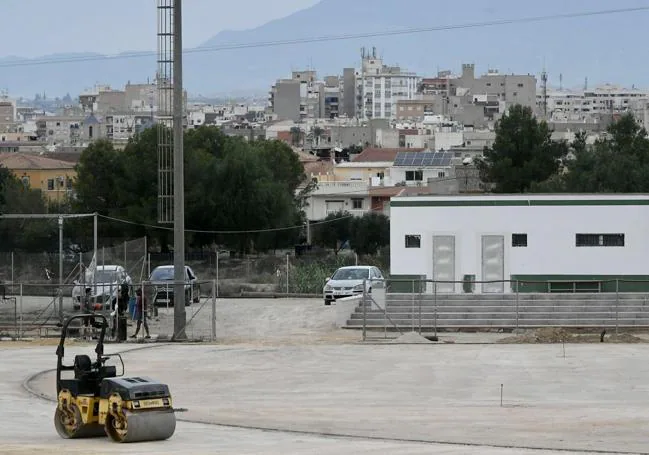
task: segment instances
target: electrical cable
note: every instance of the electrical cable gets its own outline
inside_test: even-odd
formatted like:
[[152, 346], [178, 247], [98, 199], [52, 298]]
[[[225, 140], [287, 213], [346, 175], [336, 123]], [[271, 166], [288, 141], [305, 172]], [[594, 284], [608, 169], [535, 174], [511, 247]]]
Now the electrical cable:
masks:
[[[604, 10], [580, 12], [497, 20], [431, 27], [419, 27], [353, 34], [328, 35], [317, 37], [245, 43], [200, 47], [183, 50], [184, 55], [232, 50], [272, 47], [290, 45], [337, 41], [413, 34], [431, 32], [457, 30], [539, 22], [555, 20], [638, 12], [649, 10], [649, 6], [645, 7], [623, 8]], [[35, 59], [26, 61], [0, 62], [0, 68], [5, 68], [53, 64], [140, 58], [155, 57], [158, 52], [148, 51], [130, 52], [114, 55], [100, 55], [90, 56], [86, 55], [71, 57]]]
[[[297, 229], [301, 229], [306, 226], [303, 224], [287, 227], [283, 227], [251, 230], [229, 231], [207, 230], [185, 229], [185, 232], [192, 233], [229, 235], [262, 233], [287, 231]], [[175, 228], [131, 221], [120, 218], [99, 214], [98, 217], [112, 221], [151, 229], [173, 231]], [[314, 226], [332, 223], [341, 220], [355, 217], [351, 214], [340, 217], [311, 222], [309, 226]], [[366, 194], [371, 197], [370, 190], [366, 189], [353, 190], [333, 193], [330, 195], [334, 196], [354, 194]], [[455, 177], [447, 177], [443, 178], [435, 179], [435, 182], [441, 182], [457, 180], [461, 178]], [[399, 187], [379, 187], [382, 188], [412, 188], [405, 186]]]

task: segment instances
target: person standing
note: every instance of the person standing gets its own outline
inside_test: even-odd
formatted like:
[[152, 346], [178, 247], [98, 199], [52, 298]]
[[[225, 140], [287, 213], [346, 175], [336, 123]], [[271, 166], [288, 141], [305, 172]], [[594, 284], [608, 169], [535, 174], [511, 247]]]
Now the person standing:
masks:
[[150, 336], [148, 324], [146, 320], [146, 300], [143, 294], [141, 289], [136, 290], [136, 316], [137, 324], [135, 333], [130, 338], [136, 338], [142, 325], [143, 325], [146, 333], [145, 339], [150, 339]]
[[[91, 306], [91, 288], [86, 286], [85, 290], [85, 294], [82, 299], [81, 304], [81, 312], [84, 314], [93, 314], [94, 312]], [[84, 330], [83, 331], [83, 339], [88, 340], [92, 338], [92, 331], [90, 327], [91, 323], [91, 317], [86, 315], [83, 319]]]

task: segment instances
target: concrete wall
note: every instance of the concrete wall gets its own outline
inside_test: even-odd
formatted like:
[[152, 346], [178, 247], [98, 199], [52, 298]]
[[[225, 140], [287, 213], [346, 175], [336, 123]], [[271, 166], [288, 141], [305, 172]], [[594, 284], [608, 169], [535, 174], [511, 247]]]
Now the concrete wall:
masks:
[[[423, 275], [433, 279], [433, 257], [432, 240], [434, 235], [455, 236], [455, 280], [461, 280], [466, 275], [475, 275], [475, 281], [482, 281], [482, 235], [499, 235], [504, 237], [504, 278], [508, 279], [512, 276], [523, 276], [527, 279], [549, 277], [558, 281], [562, 276], [582, 280], [589, 277], [634, 276], [649, 276], [649, 240], [646, 235], [646, 227], [649, 222], [649, 196], [627, 195], [586, 196], [559, 195], [555, 196], [468, 196], [459, 198], [439, 197], [393, 198], [391, 204], [391, 275]], [[625, 234], [625, 247], [576, 247], [576, 233], [589, 234]], [[405, 235], [421, 235], [421, 248], [405, 248]], [[512, 237], [514, 233], [527, 234], [527, 247], [512, 247]]]
[[280, 120], [289, 120], [296, 121], [300, 120], [300, 101], [301, 103], [300, 91], [301, 81], [289, 81], [288, 80], [278, 82], [276, 86], [276, 91], [274, 101], [274, 108], [273, 112], [277, 115]]
[[343, 73], [343, 89], [342, 106], [340, 111], [340, 115], [344, 114], [349, 118], [355, 117], [356, 109], [356, 83], [355, 68], [344, 68]]

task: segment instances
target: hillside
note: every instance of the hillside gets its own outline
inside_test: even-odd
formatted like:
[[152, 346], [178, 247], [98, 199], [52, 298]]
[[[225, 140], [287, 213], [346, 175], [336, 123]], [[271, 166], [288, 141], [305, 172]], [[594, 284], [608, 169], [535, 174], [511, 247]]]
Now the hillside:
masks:
[[[486, 5], [483, 0], [468, 0], [460, 5], [452, 2], [413, 0], [405, 3], [370, 0], [322, 0], [319, 4], [286, 17], [247, 31], [223, 31], [199, 47], [200, 51], [188, 54], [185, 59], [185, 84], [190, 93], [203, 95], [243, 90], [266, 90], [276, 78], [287, 77], [292, 69], [315, 67], [321, 75], [340, 72], [345, 66], [358, 66], [361, 46], [375, 46], [389, 64], [397, 64], [423, 74], [434, 74], [439, 68], [458, 71], [462, 62], [475, 62], [478, 72], [485, 72], [488, 67], [496, 67], [502, 71], [539, 74], [545, 64], [555, 85], [561, 72], [566, 86], [581, 85], [587, 75], [592, 84], [609, 81], [626, 85], [649, 86], [649, 74], [646, 70], [647, 63], [637, 57], [642, 54], [644, 43], [637, 37], [649, 16], [649, 12], [642, 12], [564, 19], [542, 22], [458, 29], [393, 36], [214, 51], [214, 47], [346, 34], [356, 34], [415, 27], [439, 27], [507, 19], [610, 9], [648, 6], [646, 0], [620, 0], [614, 4], [607, 0], [591, 0], [587, 3], [552, 0], [530, 4], [516, 0], [495, 0]], [[128, 80], [141, 82], [155, 73], [155, 57], [149, 56], [142, 58], [9, 67], [5, 65], [16, 59], [0, 59], [0, 87], [6, 87], [11, 93], [31, 96], [38, 91], [56, 94], [75, 93], [98, 82], [120, 86]], [[47, 61], [63, 56], [47, 56]]]

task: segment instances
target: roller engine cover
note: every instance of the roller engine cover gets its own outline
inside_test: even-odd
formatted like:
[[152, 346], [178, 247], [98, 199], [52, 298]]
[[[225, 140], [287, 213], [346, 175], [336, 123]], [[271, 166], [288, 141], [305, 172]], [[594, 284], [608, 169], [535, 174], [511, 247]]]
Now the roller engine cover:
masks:
[[147, 399], [166, 398], [171, 396], [168, 385], [156, 381], [147, 377], [137, 377], [125, 378], [107, 378], [102, 381], [100, 392], [100, 397], [108, 399], [114, 393], [118, 393], [124, 401], [146, 400]]

